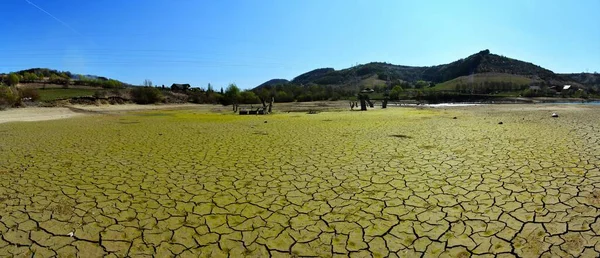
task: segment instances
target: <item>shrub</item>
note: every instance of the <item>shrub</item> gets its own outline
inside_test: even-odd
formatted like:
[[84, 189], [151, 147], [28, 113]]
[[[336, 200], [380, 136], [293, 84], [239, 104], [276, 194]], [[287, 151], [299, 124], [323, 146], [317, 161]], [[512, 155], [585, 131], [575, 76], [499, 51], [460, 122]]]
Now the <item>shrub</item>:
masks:
[[40, 98], [40, 96], [37, 90], [36, 89], [26, 88], [24, 89], [19, 89], [19, 95], [21, 99], [25, 99], [26, 98], [31, 100], [32, 101], [38, 101]]
[[7, 82], [8, 85], [11, 86], [17, 85], [19, 83], [20, 79], [18, 75], [14, 73], [12, 73], [8, 75]]
[[131, 90], [131, 96], [133, 101], [138, 104], [151, 104], [161, 102], [163, 98], [164, 97], [162, 93], [159, 89], [151, 87], [135, 87], [135, 88]]
[[2, 86], [0, 86], [0, 108], [10, 107], [17, 106], [20, 104], [20, 99], [19, 95], [17, 91], [10, 87]]

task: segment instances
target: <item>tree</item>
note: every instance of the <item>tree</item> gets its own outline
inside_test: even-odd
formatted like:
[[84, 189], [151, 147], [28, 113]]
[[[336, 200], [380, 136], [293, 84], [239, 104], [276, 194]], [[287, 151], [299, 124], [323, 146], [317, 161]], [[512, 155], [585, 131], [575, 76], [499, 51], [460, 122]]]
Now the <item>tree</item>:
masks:
[[62, 83], [63, 79], [64, 78], [62, 78], [56, 74], [51, 74], [50, 77], [50, 82], [53, 83], [58, 84]]
[[271, 95], [272, 95], [270, 90], [264, 87], [260, 90], [259, 95], [259, 96], [262, 100], [267, 101], [270, 99]]
[[293, 96], [288, 95], [285, 91], [281, 90], [279, 92], [278, 90], [276, 94], [275, 95], [275, 100], [278, 102], [292, 102], [293, 100]]
[[420, 89], [424, 88], [430, 85], [428, 84], [430, 83], [425, 82], [427, 81], [420, 80], [415, 83], [415, 88]]
[[9, 74], [7, 79], [7, 83], [9, 86], [13, 86], [18, 84], [20, 80], [19, 75], [15, 74], [16, 73], [12, 73], [10, 74]]
[[402, 87], [399, 85], [397, 85], [391, 90], [389, 95], [390, 99], [394, 100], [398, 100], [401, 92], [403, 91]]
[[209, 83], [208, 82], [207, 91], [206, 89], [207, 94], [210, 93], [214, 92], [212, 85]]
[[240, 93], [240, 102], [246, 104], [256, 104], [260, 103], [260, 99], [256, 95], [255, 93], [249, 90], [247, 90]]
[[234, 84], [230, 84], [227, 88], [224, 94], [224, 105], [234, 104], [238, 104], [239, 103], [240, 95], [240, 89]]
[[143, 86], [148, 87], [152, 87], [153, 85], [152, 81], [148, 79], [145, 79], [143, 83]]
[[25, 72], [23, 75], [23, 80], [28, 82], [32, 82], [37, 80], [38, 78], [36, 74], [34, 73]]
[[416, 93], [415, 99], [419, 101], [421, 101], [423, 97], [424, 96], [422, 91], [421, 90], [417, 90]]
[[108, 80], [103, 82], [102, 85], [103, 88], [108, 88], [112, 89], [121, 88], [123, 86], [121, 82], [116, 80], [110, 79]]

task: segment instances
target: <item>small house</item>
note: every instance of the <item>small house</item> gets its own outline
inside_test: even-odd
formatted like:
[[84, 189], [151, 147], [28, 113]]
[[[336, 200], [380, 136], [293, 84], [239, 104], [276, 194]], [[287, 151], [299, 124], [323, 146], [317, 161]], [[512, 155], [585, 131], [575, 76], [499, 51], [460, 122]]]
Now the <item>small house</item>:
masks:
[[171, 90], [174, 91], [186, 91], [190, 89], [191, 87], [191, 85], [189, 84], [178, 84], [174, 83], [173, 85], [172, 83]]

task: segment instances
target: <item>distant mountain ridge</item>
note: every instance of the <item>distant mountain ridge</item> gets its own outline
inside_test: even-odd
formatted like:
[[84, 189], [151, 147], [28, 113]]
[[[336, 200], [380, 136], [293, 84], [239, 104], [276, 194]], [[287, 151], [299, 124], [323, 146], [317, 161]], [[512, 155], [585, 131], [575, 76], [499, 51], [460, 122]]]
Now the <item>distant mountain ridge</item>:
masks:
[[517, 75], [530, 78], [534, 81], [549, 84], [560, 84], [567, 83], [576, 84], [583, 87], [600, 84], [600, 75], [588, 73], [557, 74], [552, 71], [531, 63], [494, 54], [487, 49], [467, 57], [447, 64], [431, 66], [413, 66], [397, 65], [379, 62], [374, 62], [339, 70], [331, 68], [319, 68], [297, 76], [289, 82], [283, 79], [271, 80], [256, 87], [255, 89], [270, 85], [290, 83], [302, 85], [308, 85], [313, 84], [354, 89], [367, 84], [394, 84], [400, 82], [410, 82], [425, 81], [435, 84], [445, 82], [463, 76], [488, 73]]

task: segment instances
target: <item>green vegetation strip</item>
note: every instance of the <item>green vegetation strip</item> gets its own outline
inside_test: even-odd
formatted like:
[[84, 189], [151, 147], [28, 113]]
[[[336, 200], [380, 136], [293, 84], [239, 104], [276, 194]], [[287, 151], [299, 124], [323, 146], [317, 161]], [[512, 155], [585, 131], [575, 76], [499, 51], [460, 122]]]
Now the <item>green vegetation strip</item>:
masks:
[[96, 90], [90, 89], [37, 89], [40, 96], [40, 101], [51, 101], [59, 99], [65, 99], [74, 97], [78, 97], [91, 96], [95, 93]]

